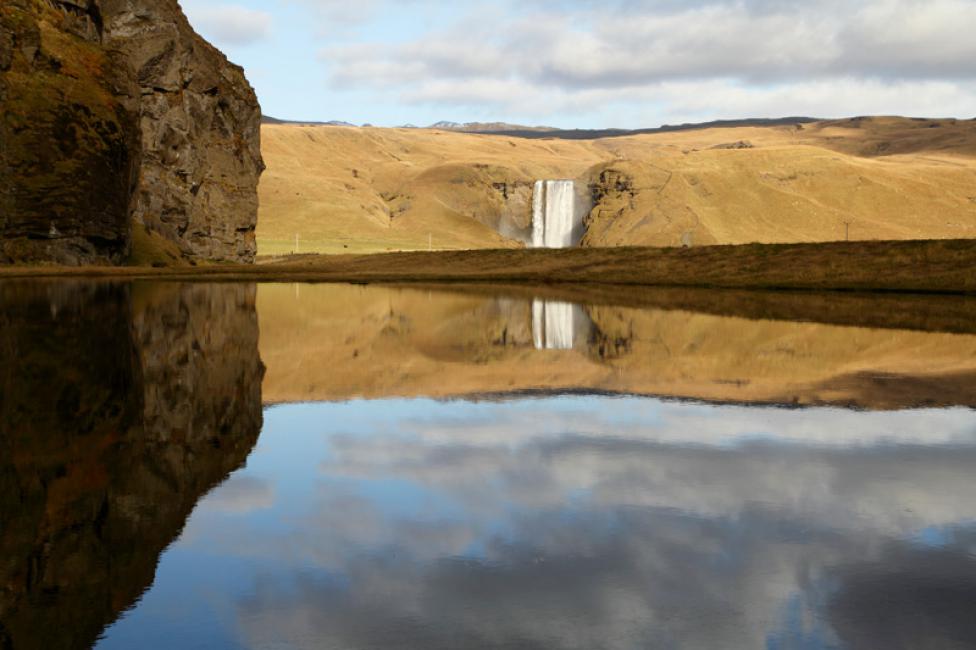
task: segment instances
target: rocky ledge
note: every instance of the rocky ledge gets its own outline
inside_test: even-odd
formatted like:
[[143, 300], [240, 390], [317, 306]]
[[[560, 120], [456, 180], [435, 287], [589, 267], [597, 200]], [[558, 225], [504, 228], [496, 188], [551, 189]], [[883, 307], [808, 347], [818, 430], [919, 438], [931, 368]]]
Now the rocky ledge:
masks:
[[132, 225], [139, 225], [174, 243], [189, 259], [252, 262], [256, 252], [257, 182], [264, 167], [260, 152], [260, 106], [242, 71], [193, 31], [176, 0], [4, 0], [0, 15], [0, 262], [53, 262], [65, 264], [122, 263], [129, 255]]

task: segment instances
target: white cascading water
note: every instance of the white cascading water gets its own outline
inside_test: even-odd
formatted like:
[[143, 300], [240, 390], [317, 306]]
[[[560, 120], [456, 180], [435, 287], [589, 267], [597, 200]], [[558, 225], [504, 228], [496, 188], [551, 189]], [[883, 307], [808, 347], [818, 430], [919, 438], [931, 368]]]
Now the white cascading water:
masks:
[[553, 301], [533, 300], [533, 336], [536, 349], [543, 350], [567, 350], [573, 348], [576, 328], [576, 310], [572, 304]]
[[580, 224], [582, 216], [578, 214], [575, 182], [571, 180], [536, 181], [533, 198], [533, 248], [566, 248], [575, 245], [576, 232]]
[[532, 244], [534, 248], [543, 248], [545, 245], [545, 214], [546, 192], [546, 181], [539, 180], [535, 184], [533, 195], [533, 218], [532, 222], [533, 230], [533, 235]]

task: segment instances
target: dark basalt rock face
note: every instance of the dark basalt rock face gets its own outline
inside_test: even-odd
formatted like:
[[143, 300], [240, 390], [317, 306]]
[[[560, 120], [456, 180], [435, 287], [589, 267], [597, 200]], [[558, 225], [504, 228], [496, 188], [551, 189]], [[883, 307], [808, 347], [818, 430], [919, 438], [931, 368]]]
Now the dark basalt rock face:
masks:
[[86, 648], [152, 584], [159, 555], [179, 534], [198, 499], [242, 465], [256, 442], [262, 424], [261, 385], [264, 370], [257, 349], [258, 335], [254, 285], [139, 285], [0, 282], [0, 624], [0, 649]]
[[251, 263], [256, 252], [257, 182], [264, 165], [260, 153], [260, 106], [242, 71], [193, 31], [176, 0], [5, 0], [0, 12], [0, 262], [51, 262], [63, 264], [121, 263], [128, 256], [132, 223], [140, 223], [176, 244], [187, 258]]
[[93, 263], [121, 263], [128, 254], [130, 201], [139, 169], [138, 88], [131, 80], [123, 57], [102, 47], [99, 15], [87, 1], [52, 3], [36, 0], [6, 0], [0, 7], [0, 234], [0, 262], [50, 262], [73, 265]]
[[241, 68], [230, 64], [224, 55], [195, 33], [175, 0], [100, 0], [107, 46], [123, 53], [131, 67], [141, 91], [141, 122], [143, 150], [140, 181], [133, 208], [133, 218], [177, 244], [187, 257], [219, 261], [252, 262], [256, 253], [257, 184], [264, 165], [260, 151], [260, 105]]

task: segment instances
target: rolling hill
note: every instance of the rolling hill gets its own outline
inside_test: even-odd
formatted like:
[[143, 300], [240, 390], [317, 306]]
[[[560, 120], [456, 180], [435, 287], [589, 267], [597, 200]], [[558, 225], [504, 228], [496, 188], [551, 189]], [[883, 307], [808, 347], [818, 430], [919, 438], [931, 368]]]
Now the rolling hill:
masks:
[[590, 138], [557, 137], [559, 132], [520, 134], [474, 134], [448, 130], [361, 128], [266, 124], [262, 127], [263, 151], [268, 167], [260, 186], [261, 210], [257, 234], [261, 254], [522, 247], [530, 230], [532, 189], [535, 179], [573, 178], [595, 199], [583, 246], [653, 245], [657, 246], [893, 239], [976, 238], [976, 121], [876, 117], [816, 122], [791, 121], [747, 125], [727, 124]]

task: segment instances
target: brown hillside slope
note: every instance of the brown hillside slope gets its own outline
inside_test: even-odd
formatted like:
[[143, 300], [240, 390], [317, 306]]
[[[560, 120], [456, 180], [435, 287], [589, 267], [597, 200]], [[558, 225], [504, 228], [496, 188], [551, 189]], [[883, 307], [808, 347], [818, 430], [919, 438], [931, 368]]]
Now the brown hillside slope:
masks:
[[574, 178], [597, 194], [584, 245], [595, 246], [820, 241], [855, 239], [976, 238], [976, 121], [858, 118], [799, 126], [724, 128], [580, 141], [548, 139], [535, 140], [419, 129], [389, 129], [264, 125], [264, 153], [269, 166], [260, 188], [262, 208], [257, 232], [261, 254], [292, 252], [298, 234], [300, 252], [361, 252], [522, 246], [530, 225], [532, 183], [540, 178]]
[[265, 125], [262, 130], [263, 150], [268, 166], [260, 188], [261, 209], [258, 231], [260, 253], [292, 252], [298, 234], [300, 252], [373, 252], [393, 249], [462, 248], [502, 247], [516, 245], [495, 230], [502, 216], [505, 192], [495, 188], [521, 183], [521, 226], [526, 227], [531, 203], [531, 182], [536, 178], [582, 175], [606, 155], [592, 144], [525, 140], [426, 130]]

